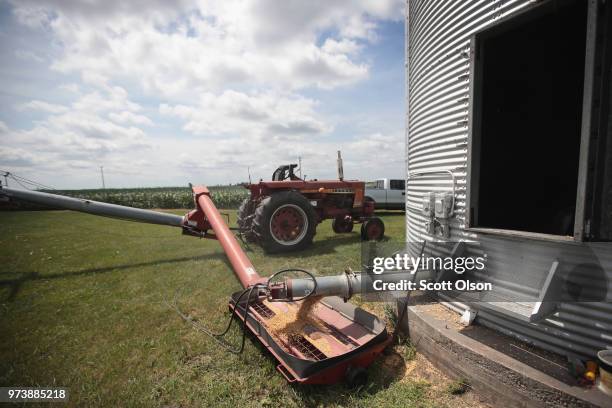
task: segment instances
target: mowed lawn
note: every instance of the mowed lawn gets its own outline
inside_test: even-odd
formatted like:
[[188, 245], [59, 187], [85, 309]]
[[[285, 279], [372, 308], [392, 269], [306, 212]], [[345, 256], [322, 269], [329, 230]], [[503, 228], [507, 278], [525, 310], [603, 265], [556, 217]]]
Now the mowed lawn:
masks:
[[[448, 397], [432, 390], [428, 381], [402, 379], [402, 369], [382, 358], [370, 368], [370, 384], [357, 390], [343, 386], [309, 386], [289, 385], [276, 371], [275, 362], [253, 337], [248, 337], [244, 353], [239, 356], [228, 353], [212, 340], [183, 321], [165, 302], [178, 294], [181, 308], [216, 330], [226, 324], [228, 295], [241, 289], [218, 242], [182, 236], [179, 229], [117, 220], [66, 211], [0, 212], [0, 386], [61, 386], [69, 388], [71, 406], [271, 406], [438, 406], [448, 401]], [[248, 255], [261, 275], [267, 276], [280, 269], [293, 266], [308, 269], [318, 274], [341, 273], [347, 266], [359, 271], [360, 245], [358, 229], [350, 234], [333, 234], [330, 221], [319, 224], [313, 247], [305, 251], [288, 255], [266, 256], [257, 246], [247, 250]], [[404, 236], [404, 213], [383, 213], [387, 236], [401, 241]], [[397, 346], [394, 355], [402, 361], [412, 354], [407, 346]], [[240, 331], [234, 330], [228, 340], [239, 343]], [[235, 222], [235, 211], [224, 211], [230, 214], [232, 226]]]

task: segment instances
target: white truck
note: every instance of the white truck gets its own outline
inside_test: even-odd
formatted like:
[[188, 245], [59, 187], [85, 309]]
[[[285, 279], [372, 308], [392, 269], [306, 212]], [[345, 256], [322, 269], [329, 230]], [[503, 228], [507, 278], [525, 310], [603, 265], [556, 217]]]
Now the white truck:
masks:
[[374, 181], [366, 183], [365, 198], [367, 200], [375, 201], [375, 209], [398, 209], [405, 210], [405, 179], [392, 179], [382, 178]]

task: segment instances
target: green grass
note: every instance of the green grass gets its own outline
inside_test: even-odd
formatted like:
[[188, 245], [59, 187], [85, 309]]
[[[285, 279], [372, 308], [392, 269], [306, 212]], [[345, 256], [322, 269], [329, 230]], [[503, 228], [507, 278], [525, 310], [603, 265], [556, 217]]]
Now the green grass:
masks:
[[469, 389], [470, 386], [468, 381], [465, 379], [457, 379], [449, 384], [447, 387], [447, 391], [452, 395], [460, 395], [466, 393]]
[[[248, 338], [244, 354], [236, 356], [223, 351], [216, 343], [181, 320], [164, 302], [178, 293], [182, 308], [210, 326], [219, 328], [225, 322], [228, 296], [241, 288], [217, 242], [182, 236], [178, 229], [115, 220], [71, 212], [0, 212], [0, 386], [64, 386], [70, 389], [70, 404], [74, 406], [212, 406], [439, 406], [437, 396], [432, 394], [427, 383], [402, 378], [402, 367], [388, 368], [383, 357], [370, 368], [370, 384], [357, 390], [350, 390], [341, 385], [323, 387], [290, 385], [275, 371], [275, 362], [253, 338]], [[332, 232], [330, 222], [319, 225], [314, 245], [306, 251], [284, 256], [266, 256], [256, 246], [247, 253], [261, 275], [268, 275], [281, 268], [297, 265], [322, 274], [342, 272], [347, 266], [359, 270], [360, 250], [358, 232], [338, 236]], [[383, 214], [388, 236], [402, 240], [404, 235], [404, 214]], [[235, 330], [229, 340], [239, 341], [239, 332]], [[236, 213], [229, 211], [233, 224]]]

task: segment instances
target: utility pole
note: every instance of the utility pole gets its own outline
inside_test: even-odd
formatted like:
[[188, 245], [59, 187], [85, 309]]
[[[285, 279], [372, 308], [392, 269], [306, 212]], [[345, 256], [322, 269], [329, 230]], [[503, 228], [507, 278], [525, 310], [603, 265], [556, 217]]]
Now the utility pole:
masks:
[[8, 187], [8, 177], [9, 173], [7, 172], [5, 172], [4, 177], [4, 181], [5, 187]]
[[302, 165], [301, 156], [298, 157], [299, 168], [298, 166], [299, 172], [299, 177], [302, 178]]
[[105, 190], [105, 181], [104, 177], [103, 166], [100, 166], [101, 177], [102, 183], [102, 189]]

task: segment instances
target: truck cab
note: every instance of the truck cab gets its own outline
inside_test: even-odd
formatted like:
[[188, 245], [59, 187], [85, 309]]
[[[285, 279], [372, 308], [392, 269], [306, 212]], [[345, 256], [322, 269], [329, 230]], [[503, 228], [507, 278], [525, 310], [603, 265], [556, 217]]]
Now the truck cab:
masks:
[[374, 201], [375, 205], [375, 209], [394, 209], [405, 210], [405, 179], [396, 179], [380, 178], [366, 184], [365, 199], [368, 200]]

